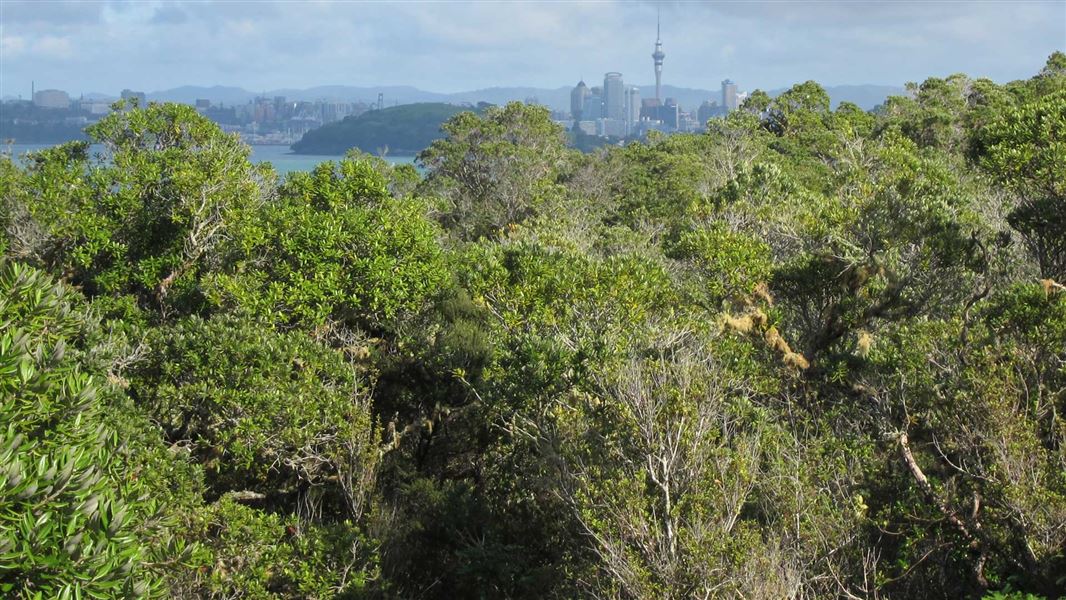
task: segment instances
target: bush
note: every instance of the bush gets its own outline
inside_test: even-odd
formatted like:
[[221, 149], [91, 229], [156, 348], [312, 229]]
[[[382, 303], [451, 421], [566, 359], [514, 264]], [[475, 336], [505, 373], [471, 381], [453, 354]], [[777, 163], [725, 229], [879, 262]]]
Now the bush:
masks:
[[162, 557], [166, 534], [150, 519], [156, 512], [156, 505], [146, 498], [152, 492], [131, 472], [125, 471], [117, 431], [106, 423], [107, 404], [117, 395], [102, 373], [86, 364], [83, 351], [99, 340], [97, 326], [87, 314], [82, 300], [65, 286], [32, 268], [5, 262], [0, 265], [0, 424], [0, 539], [0, 592], [9, 597], [29, 598], [60, 597], [143, 597], [160, 593], [163, 580], [152, 564]]

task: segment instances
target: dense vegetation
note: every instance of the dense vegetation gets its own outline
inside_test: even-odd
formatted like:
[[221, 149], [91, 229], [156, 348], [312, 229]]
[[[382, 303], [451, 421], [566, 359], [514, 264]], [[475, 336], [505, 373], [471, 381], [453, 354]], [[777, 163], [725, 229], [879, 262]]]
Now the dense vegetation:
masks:
[[426, 175], [357, 153], [279, 182], [269, 166], [252, 166], [247, 148], [184, 105], [119, 110], [87, 131], [111, 151], [105, 160], [77, 141], [37, 153], [23, 168], [0, 160], [0, 593], [6, 597], [358, 598], [1054, 598], [1066, 594], [1066, 146], [1066, 55], [1057, 52], [1034, 78], [1002, 85], [958, 75], [925, 81], [872, 115], [845, 103], [833, 111], [822, 87], [808, 81], [773, 99], [761, 93], [703, 134], [663, 137], [585, 155], [571, 149], [544, 109], [517, 104], [454, 116], [420, 157]]
[[329, 123], [306, 133], [291, 149], [298, 154], [325, 155], [339, 155], [354, 149], [375, 155], [385, 152], [400, 155], [413, 155], [425, 149], [439, 136], [441, 125], [453, 116], [469, 109], [447, 103], [415, 103], [365, 112], [359, 115], [347, 117], [340, 121]]

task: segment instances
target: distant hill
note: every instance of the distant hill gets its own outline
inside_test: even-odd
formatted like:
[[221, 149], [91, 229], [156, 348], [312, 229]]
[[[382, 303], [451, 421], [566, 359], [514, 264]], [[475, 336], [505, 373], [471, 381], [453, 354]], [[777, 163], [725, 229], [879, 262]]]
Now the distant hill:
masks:
[[[417, 103], [448, 103], [452, 104], [486, 102], [498, 104], [535, 98], [537, 102], [557, 111], [569, 111], [571, 87], [546, 88], [524, 87], [496, 87], [451, 93], [432, 92], [409, 86], [354, 86], [332, 85], [301, 89], [286, 88], [259, 92], [254, 92], [235, 87], [217, 86], [187, 86], [149, 93], [149, 100], [193, 103], [196, 99], [205, 98], [217, 103], [234, 104], [245, 103], [257, 96], [273, 97], [282, 96], [290, 100], [305, 101], [319, 100], [376, 102], [379, 92], [383, 96], [385, 105], [390, 106]], [[826, 87], [834, 107], [842, 101], [852, 102], [868, 111], [881, 103], [889, 96], [904, 94], [904, 89], [899, 86], [873, 85], [846, 85]], [[695, 110], [705, 100], [720, 101], [720, 90], [714, 90], [663, 85], [663, 97], [674, 98], [685, 110]], [[654, 85], [639, 85], [643, 99], [654, 94]], [[776, 96], [788, 88], [767, 91], [772, 96]], [[754, 88], [741, 87], [747, 92]], [[590, 80], [589, 85], [598, 85]]]
[[292, 146], [293, 153], [331, 155], [342, 154], [353, 148], [374, 154], [384, 151], [394, 155], [408, 155], [420, 152], [441, 136], [440, 127], [447, 119], [470, 108], [444, 103], [415, 103], [371, 111], [317, 128], [305, 134], [300, 141]]
[[448, 94], [450, 101], [476, 103], [480, 101], [501, 105], [511, 101], [525, 101], [529, 99], [536, 99], [537, 103], [547, 106], [552, 110], [569, 111], [571, 87], [547, 88], [521, 87], [492, 87], [482, 89]]
[[337, 85], [329, 85], [302, 89], [287, 88], [268, 91], [267, 96], [283, 96], [290, 100], [307, 101], [321, 100], [344, 101], [361, 101], [370, 104], [376, 102], [379, 93], [383, 95], [387, 107], [395, 104], [428, 103], [436, 102], [447, 103], [456, 103], [454, 99], [448, 94], [426, 91], [410, 86], [370, 86], [364, 87]]
[[213, 103], [236, 104], [244, 104], [258, 95], [254, 92], [248, 91], [238, 87], [215, 85], [217, 86], [184, 86], [167, 90], [148, 93], [147, 97], [149, 101], [166, 102], [175, 102], [193, 104], [198, 99], [210, 99]]

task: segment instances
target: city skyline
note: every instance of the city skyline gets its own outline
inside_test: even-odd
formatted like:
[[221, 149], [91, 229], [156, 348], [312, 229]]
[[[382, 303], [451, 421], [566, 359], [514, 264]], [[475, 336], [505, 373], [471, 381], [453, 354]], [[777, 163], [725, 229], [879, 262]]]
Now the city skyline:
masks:
[[498, 86], [558, 87], [573, 84], [575, 73], [622, 72], [645, 86], [654, 76], [648, 53], [659, 12], [670, 58], [662, 76], [664, 84], [713, 90], [726, 77], [745, 82], [745, 89], [777, 89], [811, 78], [825, 85], [866, 84], [891, 85], [959, 72], [1004, 82], [1033, 72], [1066, 38], [1066, 4], [1061, 2], [863, 3], [846, 2], [693, 4], [687, 3], [461, 3], [457, 4], [273, 3], [97, 2], [93, 3], [29, 2], [6, 0], [0, 4], [0, 96], [26, 95], [33, 80], [39, 88], [66, 89], [73, 96], [132, 88], [151, 92], [183, 85], [230, 85], [257, 90], [342, 84], [363, 86], [407, 84], [444, 93]]

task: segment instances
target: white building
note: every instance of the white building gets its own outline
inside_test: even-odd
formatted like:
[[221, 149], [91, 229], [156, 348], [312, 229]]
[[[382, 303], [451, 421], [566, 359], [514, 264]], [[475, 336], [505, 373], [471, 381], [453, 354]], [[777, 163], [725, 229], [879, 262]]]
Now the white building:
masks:
[[68, 94], [64, 91], [51, 89], [36, 91], [34, 94], [33, 101], [34, 105], [41, 108], [54, 109], [67, 109], [70, 105], [70, 99]]
[[739, 105], [737, 87], [736, 83], [729, 79], [727, 79], [721, 82], [721, 93], [722, 99], [721, 104], [727, 112], [730, 112], [737, 109]]
[[641, 102], [640, 89], [636, 87], [628, 87], [626, 96], [627, 100], [626, 105], [626, 119], [628, 127], [628, 131], [632, 134], [635, 124], [640, 121]]

